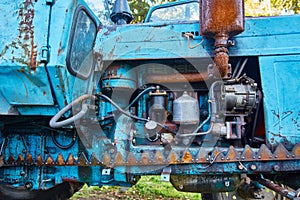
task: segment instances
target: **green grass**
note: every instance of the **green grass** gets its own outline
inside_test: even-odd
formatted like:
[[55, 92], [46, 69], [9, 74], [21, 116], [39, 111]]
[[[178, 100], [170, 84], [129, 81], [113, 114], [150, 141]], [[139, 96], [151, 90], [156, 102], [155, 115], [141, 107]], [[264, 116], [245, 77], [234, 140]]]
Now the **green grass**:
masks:
[[85, 185], [83, 188], [72, 197], [73, 200], [80, 199], [95, 199], [100, 198], [104, 194], [106, 198], [112, 197], [122, 199], [132, 199], [130, 200], [139, 199], [178, 199], [193, 200], [197, 200], [201, 199], [201, 195], [196, 193], [192, 193], [180, 192], [173, 187], [171, 183], [167, 182], [160, 182], [160, 176], [143, 176], [137, 184], [125, 191], [124, 192], [124, 188], [116, 187], [117, 186], [112, 187], [106, 186], [100, 188], [98, 187], [89, 187]]

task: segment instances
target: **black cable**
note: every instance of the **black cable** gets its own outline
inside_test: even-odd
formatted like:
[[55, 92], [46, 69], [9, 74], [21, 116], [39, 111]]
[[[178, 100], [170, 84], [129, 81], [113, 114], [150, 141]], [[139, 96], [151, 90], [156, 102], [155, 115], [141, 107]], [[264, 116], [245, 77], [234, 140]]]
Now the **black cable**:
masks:
[[[111, 99], [105, 95], [103, 94], [97, 94], [96, 96], [100, 97], [111, 103], [113, 106], [126, 116], [139, 121], [149, 122], [150, 120], [151, 119], [141, 118], [139, 117], [128, 112], [127, 112], [120, 107]], [[177, 133], [171, 130], [166, 126], [158, 122], [154, 122], [159, 126], [165, 129], [171, 133], [176, 135]]]

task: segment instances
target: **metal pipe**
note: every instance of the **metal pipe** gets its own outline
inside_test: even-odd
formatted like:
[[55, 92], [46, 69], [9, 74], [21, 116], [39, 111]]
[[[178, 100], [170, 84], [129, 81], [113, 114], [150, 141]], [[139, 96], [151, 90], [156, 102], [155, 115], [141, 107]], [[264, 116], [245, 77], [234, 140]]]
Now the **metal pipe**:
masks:
[[289, 190], [280, 186], [279, 185], [274, 183], [269, 180], [261, 178], [256, 179], [258, 180], [254, 180], [256, 181], [268, 188], [285, 197], [289, 199], [294, 199], [297, 195], [295, 191], [291, 190]]
[[208, 73], [206, 72], [202, 72], [198, 73], [191, 73], [181, 74], [177, 73], [173, 74], [155, 74], [147, 75], [147, 77], [145, 77], [146, 82], [149, 83], [174, 83], [193, 82], [199, 82], [204, 81], [208, 79]]

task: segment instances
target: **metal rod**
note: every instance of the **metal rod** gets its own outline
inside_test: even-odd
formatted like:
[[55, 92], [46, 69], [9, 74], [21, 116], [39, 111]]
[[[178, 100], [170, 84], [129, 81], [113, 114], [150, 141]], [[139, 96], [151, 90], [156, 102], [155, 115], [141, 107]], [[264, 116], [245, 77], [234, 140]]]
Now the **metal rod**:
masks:
[[256, 181], [268, 188], [272, 190], [289, 199], [294, 199], [296, 196], [296, 192], [292, 190], [289, 190], [278, 185], [279, 184], [274, 183], [269, 180], [261, 178], [257, 179]]

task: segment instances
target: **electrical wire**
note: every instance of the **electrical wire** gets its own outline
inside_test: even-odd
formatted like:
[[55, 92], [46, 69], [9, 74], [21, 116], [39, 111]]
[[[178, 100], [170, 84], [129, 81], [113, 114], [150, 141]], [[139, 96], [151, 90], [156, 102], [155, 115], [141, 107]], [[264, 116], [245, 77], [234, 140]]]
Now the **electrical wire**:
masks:
[[128, 110], [134, 103], [136, 103], [137, 100], [140, 100], [138, 99], [146, 93], [146, 92], [151, 91], [157, 89], [154, 87], [149, 87], [144, 90], [137, 96], [135, 98], [124, 110]]
[[[126, 116], [139, 121], [147, 122], [151, 121], [150, 119], [142, 118], [132, 114], [126, 111], [119, 106], [111, 99], [105, 95], [103, 94], [98, 94], [95, 96], [102, 98], [110, 103], [118, 110], [123, 114]], [[165, 129], [171, 133], [176, 135], [177, 133], [171, 130], [166, 126], [158, 122], [155, 122], [157, 125]]]

